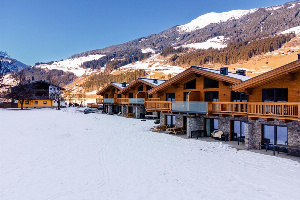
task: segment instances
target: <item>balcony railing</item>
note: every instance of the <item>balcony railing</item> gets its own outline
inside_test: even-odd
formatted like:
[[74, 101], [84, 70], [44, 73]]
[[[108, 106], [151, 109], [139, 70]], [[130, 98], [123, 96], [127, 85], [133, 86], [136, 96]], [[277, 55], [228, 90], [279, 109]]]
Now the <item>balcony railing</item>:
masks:
[[104, 98], [104, 103], [110, 104], [114, 104], [114, 98]]
[[140, 105], [145, 103], [145, 99], [143, 98], [129, 98], [129, 104], [140, 104]]
[[147, 101], [160, 101], [160, 98], [148, 98]]
[[247, 108], [248, 102], [209, 102], [208, 105], [208, 113], [219, 114], [239, 114], [246, 115], [247, 113]]
[[257, 117], [276, 118], [281, 119], [296, 120], [300, 121], [300, 103], [278, 102], [192, 102], [186, 101], [182, 102], [160, 101], [146, 101], [146, 107], [147, 111], [162, 111], [177, 112], [188, 113], [211, 114], [217, 114], [240, 115], [247, 115], [250, 117]]
[[248, 105], [248, 115], [251, 116], [263, 116], [277, 118], [295, 119], [295, 118], [299, 120], [300, 122], [300, 103], [279, 102], [258, 102], [252, 103], [254, 102], [249, 102]]
[[206, 114], [207, 112], [207, 102], [203, 102], [189, 101], [183, 101], [181, 102], [172, 102], [172, 112], [178, 112], [189, 113], [193, 113]]
[[150, 112], [153, 111], [171, 111], [172, 109], [172, 102], [170, 101], [146, 101], [146, 110]]
[[97, 98], [96, 101], [97, 104], [103, 104], [104, 103], [104, 99], [102, 98]]
[[116, 100], [118, 104], [129, 104], [129, 98], [119, 98]]

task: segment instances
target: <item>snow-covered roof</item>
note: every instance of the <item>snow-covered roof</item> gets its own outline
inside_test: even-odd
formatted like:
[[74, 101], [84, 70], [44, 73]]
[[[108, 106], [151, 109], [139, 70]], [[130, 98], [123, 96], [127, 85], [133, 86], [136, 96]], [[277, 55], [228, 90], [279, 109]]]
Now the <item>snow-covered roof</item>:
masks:
[[139, 79], [149, 83], [153, 85], [157, 86], [165, 82], [166, 80], [155, 79], [143, 78], [139, 78]]
[[[227, 76], [229, 77], [241, 80], [241, 81], [245, 81], [251, 78], [251, 77], [238, 74], [229, 72], [228, 71], [228, 75], [225, 75], [223, 76]], [[223, 74], [220, 73], [220, 70], [218, 70], [207, 68], [201, 67], [191, 66], [194, 68], [199, 69], [210, 72], [215, 73], [221, 75], [223, 75]]]
[[123, 86], [123, 83], [116, 82], [112, 82], [110, 83], [122, 89], [129, 85], [129, 83], [126, 83], [126, 86]]

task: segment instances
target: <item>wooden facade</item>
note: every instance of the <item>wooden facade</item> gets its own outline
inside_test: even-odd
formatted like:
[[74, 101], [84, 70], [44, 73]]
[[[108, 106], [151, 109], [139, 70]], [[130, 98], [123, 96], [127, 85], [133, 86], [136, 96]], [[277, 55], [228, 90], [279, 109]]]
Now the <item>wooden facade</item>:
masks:
[[129, 99], [136, 98], [144, 99], [144, 102], [149, 99], [149, 101], [158, 100], [159, 98], [160, 97], [156, 94], [153, 94], [149, 95], [148, 92], [150, 90], [163, 82], [166, 82], [163, 80], [151, 79], [143, 78], [139, 78], [131, 83], [126, 87], [122, 90], [117, 93], [120, 94], [121, 94], [123, 99], [119, 101], [122, 103], [120, 104], [131, 104], [129, 100]]

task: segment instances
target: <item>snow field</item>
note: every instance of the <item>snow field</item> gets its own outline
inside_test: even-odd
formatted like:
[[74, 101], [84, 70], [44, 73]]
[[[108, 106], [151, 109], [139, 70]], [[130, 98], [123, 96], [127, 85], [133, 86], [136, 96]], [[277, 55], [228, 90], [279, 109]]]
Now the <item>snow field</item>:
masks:
[[63, 200], [92, 199], [218, 199], [298, 199], [300, 194], [300, 163], [291, 160], [244, 151], [239, 151], [221, 143], [212, 143], [191, 139], [185, 139], [171, 135], [148, 131], [154, 125], [152, 120], [146, 121], [96, 113], [85, 115], [74, 108], [69, 108], [62, 110], [42, 109], [19, 111], [0, 109], [0, 200], [20, 199], [24, 200], [31, 199]]

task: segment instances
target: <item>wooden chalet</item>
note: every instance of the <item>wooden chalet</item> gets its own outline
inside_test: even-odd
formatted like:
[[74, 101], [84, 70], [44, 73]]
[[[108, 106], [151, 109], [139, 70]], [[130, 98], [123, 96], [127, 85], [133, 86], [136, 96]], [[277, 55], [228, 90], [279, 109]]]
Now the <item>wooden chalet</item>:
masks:
[[122, 114], [125, 116], [132, 116], [138, 118], [144, 117], [142, 116], [146, 114], [145, 106], [145, 102], [148, 101], [156, 101], [161, 99], [156, 94], [151, 95], [147, 92], [165, 82], [165, 80], [154, 79], [144, 78], [139, 78], [131, 83], [123, 89], [118, 92], [118, 95], [123, 97], [117, 99], [117, 103], [122, 106]]
[[125, 82], [121, 83], [115, 82], [111, 82], [111, 83], [102, 88], [102, 89], [95, 94], [100, 95], [104, 97], [105, 98], [99, 98], [95, 101], [99, 104], [103, 103], [103, 108], [106, 113], [111, 114], [116, 114], [122, 112], [121, 107], [121, 105], [117, 102], [119, 102], [118, 99], [122, 99], [122, 95], [117, 93], [120, 91], [130, 84]]
[[266, 141], [274, 145], [285, 145], [300, 146], [300, 55], [299, 59], [283, 66], [257, 76], [244, 82], [235, 85], [231, 88], [237, 92], [244, 92], [248, 94], [248, 103], [245, 111], [248, 117], [247, 128], [249, 130], [246, 134], [246, 146], [249, 148], [260, 148], [259, 144], [266, 142]]
[[[245, 72], [241, 71], [238, 73], [230, 73], [226, 67], [217, 70], [193, 66], [172, 78], [166, 82], [152, 89], [148, 93], [152, 95], [156, 93], [160, 98], [160, 101], [146, 101], [146, 108], [148, 112], [152, 111], [161, 112], [161, 125], [166, 125], [169, 127], [182, 127], [190, 137], [191, 131], [198, 129], [204, 130], [205, 135], [209, 136], [212, 131], [218, 129], [220, 123], [224, 123], [218, 121], [219, 110], [225, 106], [221, 102], [234, 105], [235, 102], [240, 102], [247, 101], [247, 96], [243, 93], [236, 93], [231, 90], [231, 86], [250, 79], [250, 77], [245, 76]], [[244, 112], [244, 107], [242, 106], [237, 109], [241, 112]]]

